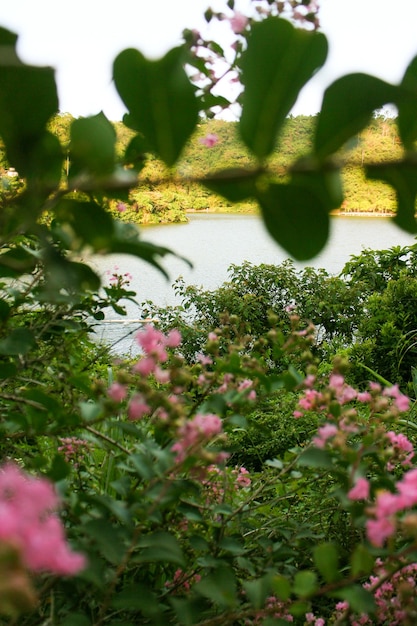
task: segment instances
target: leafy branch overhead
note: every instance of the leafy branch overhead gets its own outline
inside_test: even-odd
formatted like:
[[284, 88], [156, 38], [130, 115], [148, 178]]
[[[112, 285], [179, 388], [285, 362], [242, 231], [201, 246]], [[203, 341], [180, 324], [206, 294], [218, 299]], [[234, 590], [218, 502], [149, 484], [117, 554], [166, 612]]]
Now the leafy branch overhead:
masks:
[[[47, 128], [47, 122], [59, 109], [53, 69], [23, 65], [16, 53], [17, 36], [2, 28], [0, 32], [1, 55], [0, 60], [0, 130], [9, 162], [25, 180], [26, 186], [18, 200], [30, 232], [41, 237], [45, 252], [42, 261], [63, 256], [50, 252], [51, 246], [75, 249], [86, 246], [98, 252], [120, 249], [119, 232], [106, 210], [106, 201], [116, 197], [123, 198], [131, 187], [141, 183], [140, 172], [147, 155], [153, 154], [172, 170], [181, 157], [202, 116], [210, 114], [210, 107], [219, 105], [222, 99], [208, 97], [209, 91], [193, 83], [186, 68], [198, 64], [187, 44], [173, 49], [159, 60], [147, 60], [139, 50], [127, 49], [115, 59], [113, 71], [115, 85], [128, 111], [123, 122], [135, 133], [120, 164], [116, 152], [116, 138], [113, 126], [102, 114], [72, 121], [68, 146], [64, 147]], [[337, 79], [325, 92], [313, 139], [312, 151], [289, 166], [285, 182], [278, 178], [271, 163], [271, 156], [279, 141], [286, 120], [302, 88], [325, 63], [328, 49], [326, 37], [318, 32], [299, 29], [280, 17], [272, 16], [251, 24], [234, 62], [234, 68], [241, 80], [239, 134], [257, 165], [252, 169], [236, 167], [207, 173], [199, 182], [232, 202], [251, 199], [257, 202], [266, 227], [277, 243], [296, 259], [310, 259], [322, 249], [329, 236], [329, 213], [343, 203], [340, 150], [369, 123], [375, 111], [392, 102], [398, 109], [397, 126], [404, 149], [404, 159], [388, 164], [367, 164], [363, 170], [370, 179], [383, 181], [394, 188], [398, 203], [396, 223], [409, 232], [416, 232], [415, 211], [415, 173], [414, 143], [417, 125], [417, 60], [411, 62], [400, 85], [393, 85], [367, 74], [353, 74]], [[134, 243], [129, 234], [130, 251], [161, 268], [160, 259], [168, 250], [145, 245], [138, 237]], [[44, 225], [40, 233], [38, 221], [46, 209], [52, 218], [50, 230]], [[68, 178], [62, 177], [66, 153], [69, 161]], [[13, 232], [14, 224], [11, 217], [4, 232]], [[82, 197], [70, 195], [75, 190], [86, 194]], [[79, 284], [86, 280], [80, 274]]]

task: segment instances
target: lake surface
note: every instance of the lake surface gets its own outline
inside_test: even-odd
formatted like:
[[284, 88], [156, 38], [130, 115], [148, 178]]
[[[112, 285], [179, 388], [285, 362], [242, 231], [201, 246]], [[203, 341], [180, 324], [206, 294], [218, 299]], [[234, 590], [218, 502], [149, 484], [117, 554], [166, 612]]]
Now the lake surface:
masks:
[[[183, 260], [170, 256], [164, 258], [163, 265], [170, 277], [169, 282], [155, 269], [144, 262], [125, 255], [112, 255], [104, 258], [95, 256], [87, 262], [106, 279], [106, 272], [116, 269], [120, 273], [129, 272], [132, 276], [131, 287], [137, 294], [138, 303], [151, 300], [160, 305], [173, 304], [177, 301], [170, 284], [181, 275], [187, 284], [200, 285], [207, 289], [214, 289], [228, 279], [228, 267], [232, 264], [241, 264], [244, 260], [256, 264], [278, 264], [289, 257], [269, 236], [260, 218], [254, 215], [216, 214], [190, 214], [188, 223], [141, 228], [143, 240], [167, 247], [189, 260], [193, 265], [192, 270]], [[415, 243], [415, 237], [400, 230], [389, 218], [362, 217], [334, 217], [331, 221], [331, 234], [325, 249], [315, 258], [305, 263], [293, 262], [298, 269], [308, 266], [325, 268], [329, 273], [338, 274], [351, 256], [358, 254], [365, 249], [386, 249], [398, 245], [405, 246]], [[130, 326], [110, 322], [97, 330], [97, 335], [108, 342], [118, 341], [116, 351], [129, 352], [132, 343], [130, 334], [126, 340], [119, 340], [139, 326], [137, 322]], [[128, 318], [140, 319], [140, 307], [127, 302]], [[118, 318], [111, 310], [108, 315], [109, 320]]]

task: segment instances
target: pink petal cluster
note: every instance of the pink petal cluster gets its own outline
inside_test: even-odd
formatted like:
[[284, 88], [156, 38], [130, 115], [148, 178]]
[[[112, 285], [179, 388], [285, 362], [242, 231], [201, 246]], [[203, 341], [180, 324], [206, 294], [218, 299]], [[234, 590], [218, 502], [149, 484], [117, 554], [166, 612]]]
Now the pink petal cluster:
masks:
[[229, 22], [232, 29], [235, 34], [238, 34], [244, 31], [249, 21], [247, 17], [241, 13], [237, 12], [235, 12], [233, 16], [229, 18]]
[[355, 484], [350, 490], [347, 495], [349, 499], [354, 500], [365, 500], [369, 498], [370, 488], [369, 481], [365, 478], [359, 477]]
[[0, 471], [0, 542], [11, 545], [19, 551], [22, 561], [27, 568], [34, 572], [48, 572], [60, 575], [73, 575], [84, 569], [86, 564], [85, 557], [81, 554], [72, 552], [66, 541], [63, 525], [58, 517], [54, 512], [59, 504], [57, 496], [51, 483], [46, 479], [33, 477], [24, 473], [16, 464], [8, 463]]
[[251, 485], [251, 480], [250, 475], [248, 471], [245, 467], [242, 466], [233, 471], [237, 474], [236, 477], [236, 483], [238, 486], [243, 488], [248, 487]]
[[320, 448], [324, 448], [328, 440], [333, 437], [337, 434], [339, 430], [337, 426], [333, 424], [326, 423], [318, 429], [318, 435], [313, 439], [313, 443], [316, 447]]
[[[167, 335], [158, 330], [152, 325], [148, 325], [145, 329], [137, 333], [136, 340], [143, 350], [144, 356], [134, 365], [133, 370], [138, 373], [144, 376], [148, 376], [156, 371], [159, 363], [163, 363], [167, 361], [168, 357], [167, 348], [175, 348], [179, 346], [181, 342], [181, 335], [179, 331], [175, 329], [171, 330]], [[159, 378], [163, 377], [159, 368], [157, 374]]]
[[399, 460], [403, 466], [407, 466], [411, 465], [411, 461], [414, 456], [414, 450], [413, 445], [405, 435], [401, 433], [397, 434], [392, 431], [385, 433], [393, 450], [394, 458], [387, 465], [387, 469], [390, 471], [394, 469], [394, 465], [393, 460]]
[[417, 469], [413, 469], [406, 473], [397, 484], [397, 493], [393, 493], [385, 491], [378, 493], [374, 505], [368, 511], [373, 517], [366, 522], [366, 530], [369, 541], [375, 546], [380, 547], [384, 545], [385, 541], [395, 533], [397, 526], [397, 514], [417, 505]]
[[[86, 440], [74, 437], [67, 437], [61, 438], [59, 440], [61, 444], [58, 448], [58, 451], [63, 453], [64, 457], [67, 462], [74, 462], [81, 461], [84, 457], [87, 451], [88, 452], [90, 447], [90, 443]], [[75, 463], [75, 467], [78, 467], [78, 463]]]
[[209, 148], [213, 147], [217, 144], [219, 139], [217, 135], [213, 133], [208, 133], [206, 136], [199, 139], [200, 144], [204, 145]]
[[146, 402], [145, 398], [140, 394], [135, 394], [131, 399], [128, 406], [128, 416], [129, 420], [134, 421], [140, 420], [142, 418], [146, 415], [150, 413], [151, 408]]
[[127, 386], [117, 382], [113, 382], [110, 386], [107, 393], [110, 398], [115, 402], [122, 402], [126, 398], [127, 394]]
[[182, 462], [186, 458], [188, 453], [194, 450], [197, 445], [208, 441], [222, 431], [222, 421], [216, 414], [196, 414], [192, 419], [187, 421], [179, 428], [177, 433], [179, 438], [170, 449], [176, 453], [176, 462]]
[[393, 399], [395, 405], [400, 412], [405, 412], [409, 410], [410, 406], [410, 401], [408, 397], [400, 392], [398, 384], [397, 384], [383, 390], [383, 395], [389, 397]]

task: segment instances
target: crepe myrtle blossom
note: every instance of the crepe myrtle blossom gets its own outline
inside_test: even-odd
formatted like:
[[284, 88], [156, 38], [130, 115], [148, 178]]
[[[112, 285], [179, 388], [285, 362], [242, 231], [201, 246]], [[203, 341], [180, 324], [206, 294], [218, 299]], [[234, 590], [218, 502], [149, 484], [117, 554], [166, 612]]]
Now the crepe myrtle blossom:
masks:
[[0, 544], [11, 546], [17, 551], [24, 566], [29, 570], [36, 573], [47, 572], [64, 576], [72, 576], [84, 569], [86, 565], [85, 557], [81, 554], [72, 551], [66, 541], [63, 525], [56, 513], [59, 504], [59, 500], [52, 484], [46, 479], [31, 476], [25, 473], [15, 463], [8, 463], [0, 469]]
[[369, 542], [377, 547], [382, 547], [388, 538], [390, 538], [396, 531], [398, 522], [397, 517], [399, 513], [403, 513], [417, 504], [417, 468], [407, 472], [397, 484], [397, 492], [380, 491], [377, 495], [373, 506], [369, 508], [367, 512], [370, 517], [366, 523], [366, 531]]
[[175, 329], [172, 330], [166, 335], [151, 325], [147, 325], [146, 329], [139, 331], [136, 335], [136, 340], [145, 353], [145, 355], [153, 357], [158, 362], [165, 362], [168, 357], [166, 350], [166, 348], [175, 348], [179, 346], [181, 342], [181, 335], [179, 331]]
[[128, 389], [126, 385], [117, 382], [113, 382], [110, 386], [107, 392], [110, 399], [116, 402], [122, 402], [127, 396]]
[[222, 432], [222, 421], [216, 414], [196, 414], [192, 419], [188, 420], [179, 427], [177, 434], [178, 439], [173, 445], [171, 449], [176, 455], [176, 462], [182, 462], [187, 457], [187, 453], [193, 451], [198, 444], [203, 444]]
[[219, 140], [217, 135], [213, 133], [209, 133], [205, 136], [200, 138], [199, 140], [200, 144], [204, 145], [209, 148], [213, 147], [217, 144]]
[[243, 32], [248, 24], [249, 20], [243, 13], [235, 12], [233, 16], [229, 20], [230, 25], [234, 33], [238, 34]]
[[350, 490], [347, 495], [350, 500], [365, 500], [369, 498], [370, 489], [370, 485], [368, 480], [363, 477], [359, 477], [354, 486]]

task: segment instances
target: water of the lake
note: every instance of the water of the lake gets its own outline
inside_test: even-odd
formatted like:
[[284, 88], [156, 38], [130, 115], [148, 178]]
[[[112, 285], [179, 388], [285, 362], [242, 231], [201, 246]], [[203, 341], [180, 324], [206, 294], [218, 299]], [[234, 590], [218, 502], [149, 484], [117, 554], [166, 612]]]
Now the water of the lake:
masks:
[[[211, 214], [190, 214], [188, 224], [167, 225], [142, 228], [142, 238], [146, 241], [165, 246], [190, 260], [193, 265], [192, 270], [181, 260], [171, 256], [165, 258], [163, 264], [170, 276], [169, 282], [155, 269], [141, 261], [125, 255], [115, 255], [107, 257], [95, 257], [88, 262], [106, 279], [106, 272], [116, 269], [120, 273], [129, 273], [133, 276], [131, 287], [137, 294], [138, 303], [151, 300], [160, 305], [176, 303], [176, 299], [170, 284], [181, 275], [187, 284], [201, 285], [210, 290], [221, 285], [228, 277], [228, 267], [232, 264], [239, 264], [246, 260], [254, 264], [278, 264], [287, 258], [287, 254], [275, 244], [265, 229], [260, 218], [253, 215]], [[331, 236], [325, 249], [315, 258], [305, 263], [294, 263], [295, 267], [301, 269], [306, 266], [321, 267], [333, 274], [339, 273], [351, 255], [359, 254], [364, 249], [386, 249], [398, 245], [405, 246], [415, 243], [415, 237], [402, 231], [388, 218], [366, 217], [333, 217], [331, 223]], [[115, 351], [125, 354], [132, 350], [132, 332], [140, 326], [136, 321], [131, 324], [107, 323], [97, 329], [97, 337], [111, 343], [118, 342], [115, 346]], [[140, 318], [140, 307], [128, 302], [127, 307], [128, 313], [127, 318], [136, 320]], [[108, 314], [108, 319], [117, 319], [116, 315], [111, 310]]]

